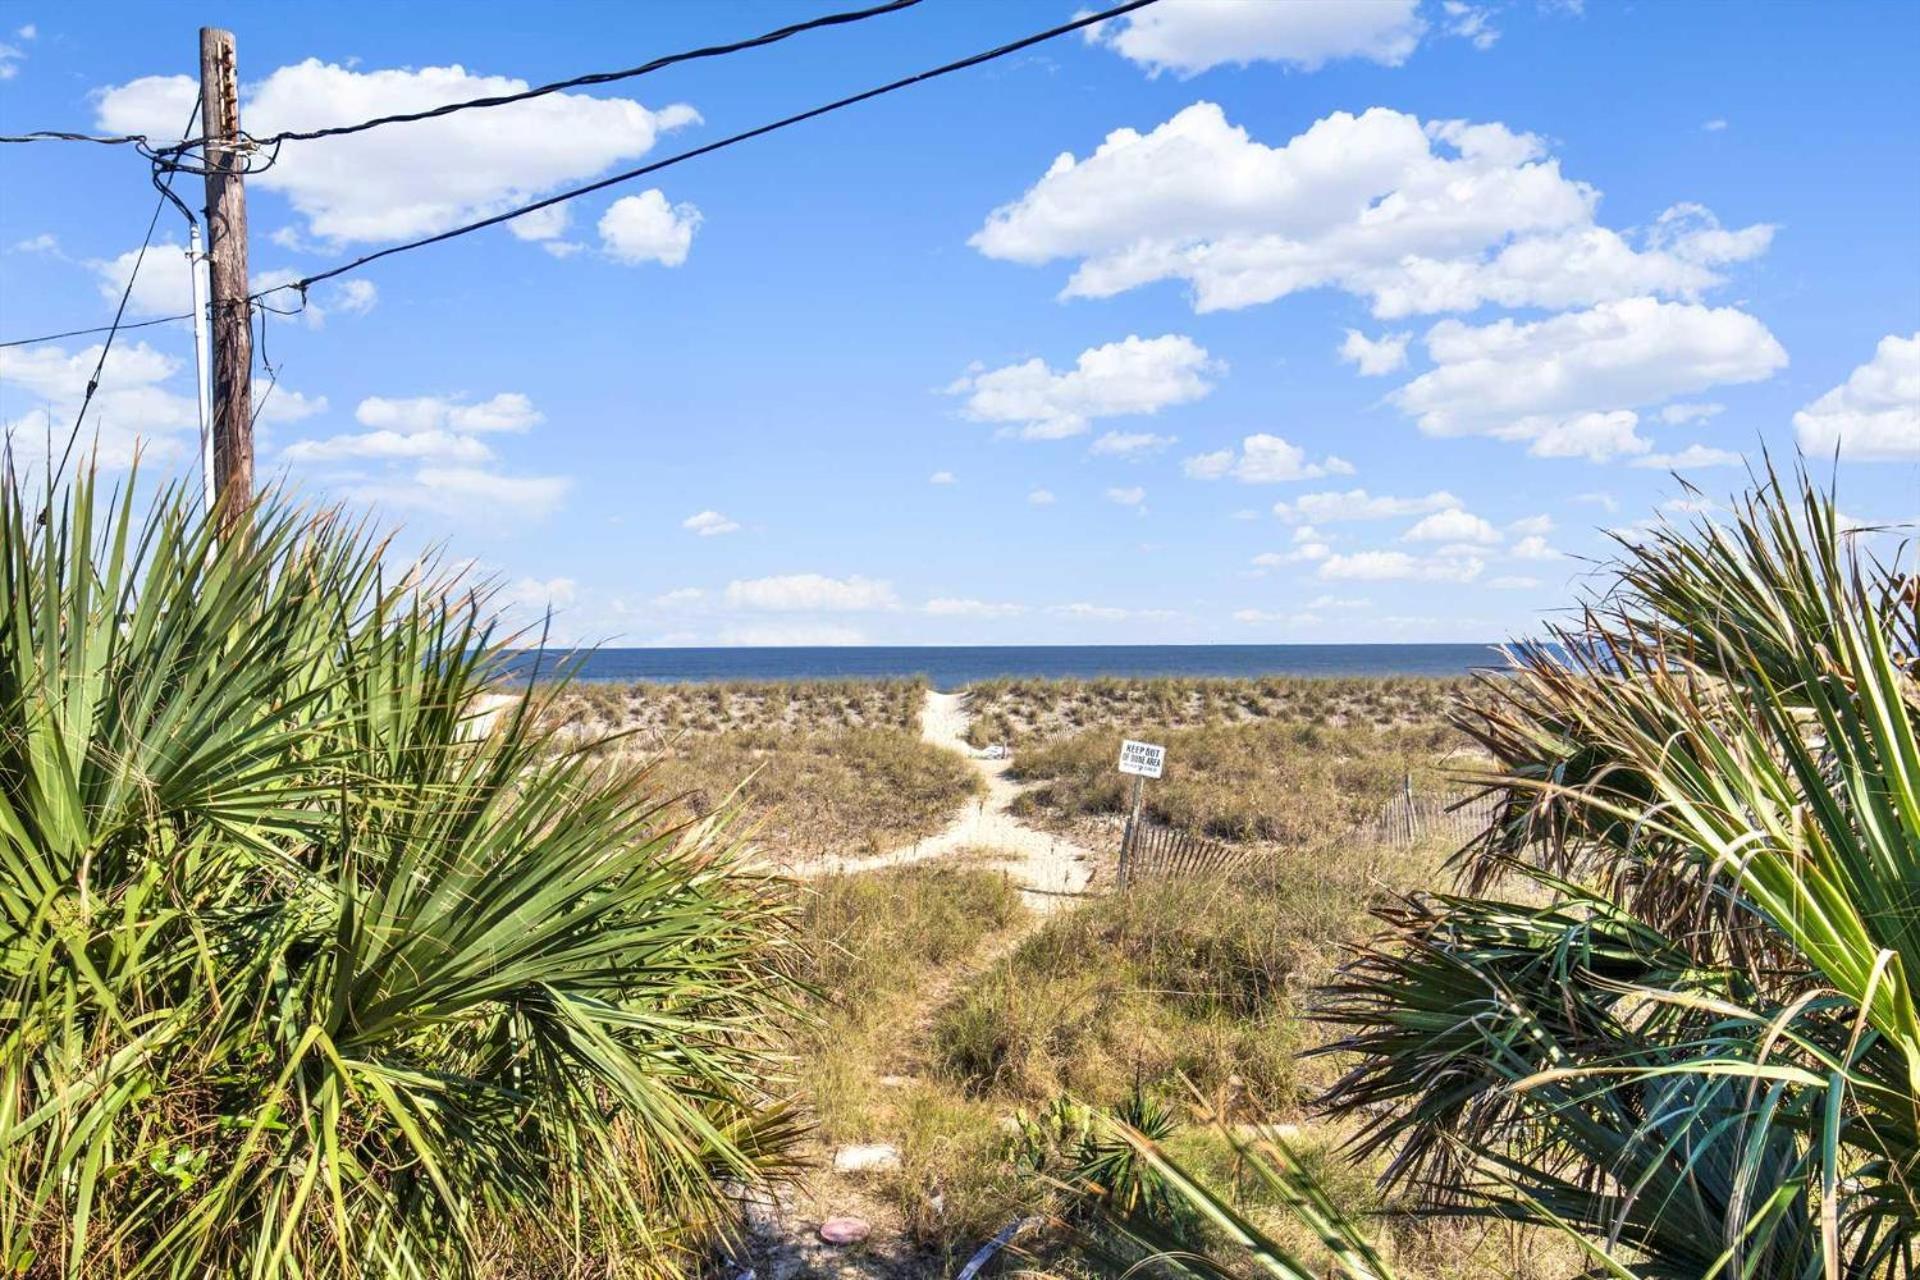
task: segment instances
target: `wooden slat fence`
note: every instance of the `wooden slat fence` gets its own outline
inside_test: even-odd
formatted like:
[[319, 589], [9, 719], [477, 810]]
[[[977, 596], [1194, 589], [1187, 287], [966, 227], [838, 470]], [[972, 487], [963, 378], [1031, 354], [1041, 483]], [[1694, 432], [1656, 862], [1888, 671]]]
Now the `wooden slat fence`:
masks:
[[[1469, 799], [1457, 792], [1418, 792], [1408, 779], [1397, 796], [1383, 805], [1375, 817], [1357, 823], [1347, 838], [1348, 844], [1403, 849], [1433, 841], [1457, 847], [1485, 829], [1494, 816], [1497, 797], [1490, 794]], [[1126, 860], [1130, 882], [1214, 873], [1235, 868], [1255, 855], [1252, 849], [1144, 823], [1135, 829], [1133, 847]]]
[[1129, 880], [1163, 879], [1229, 870], [1249, 855], [1247, 850], [1173, 829], [1142, 824], [1135, 829], [1132, 850], [1127, 860]]

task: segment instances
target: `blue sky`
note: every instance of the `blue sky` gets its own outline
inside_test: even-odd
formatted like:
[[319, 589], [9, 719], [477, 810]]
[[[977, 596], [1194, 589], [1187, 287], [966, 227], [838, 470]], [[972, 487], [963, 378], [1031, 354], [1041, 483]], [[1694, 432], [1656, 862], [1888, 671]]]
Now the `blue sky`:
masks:
[[[1861, 521], [1912, 519], [1920, 504], [1920, 14], [1914, 6], [1166, 0], [1139, 15], [572, 203], [565, 225], [534, 220], [391, 259], [316, 290], [306, 317], [268, 317], [267, 348], [281, 379], [263, 411], [260, 469], [317, 498], [375, 504], [411, 548], [432, 543], [498, 577], [518, 618], [552, 605], [563, 638], [614, 643], [1025, 643], [1491, 640], [1523, 632], [1570, 601], [1609, 529], [1688, 511], [1674, 467], [1711, 496], [1737, 490], [1760, 447], [1840, 454], [1841, 509]], [[287, 279], [1068, 19], [1074, 3], [930, 0], [915, 10], [588, 92], [285, 149], [275, 173], [249, 183], [255, 279]], [[766, 30], [829, 5], [741, 3], [523, 6], [210, 5], [195, 16], [236, 30], [250, 129], [303, 128], [496, 92]], [[0, 339], [104, 323], [154, 204], [145, 164], [128, 150], [51, 144], [0, 150]], [[192, 21], [167, 6], [0, 4], [0, 127], [179, 131], [198, 47]], [[121, 335], [90, 424], [111, 467], [142, 441], [149, 477], [190, 474], [194, 462], [190, 334], [165, 325]], [[0, 416], [23, 441], [67, 424], [94, 357], [76, 340], [0, 351]], [[134, 317], [186, 310], [183, 225], [169, 213], [134, 295]]]

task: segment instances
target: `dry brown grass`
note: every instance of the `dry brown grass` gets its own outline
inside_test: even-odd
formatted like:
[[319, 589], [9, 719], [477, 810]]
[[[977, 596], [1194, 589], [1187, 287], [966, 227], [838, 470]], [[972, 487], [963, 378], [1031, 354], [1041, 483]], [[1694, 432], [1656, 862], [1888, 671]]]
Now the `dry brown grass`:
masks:
[[[1422, 791], [1444, 786], [1444, 761], [1462, 742], [1453, 731], [1435, 723], [1375, 729], [1266, 721], [1149, 731], [1168, 748], [1166, 773], [1144, 789], [1144, 814], [1152, 822], [1214, 838], [1304, 847], [1329, 842], [1376, 815], [1410, 775]], [[1121, 818], [1130, 802], [1130, 779], [1114, 770], [1122, 731], [1100, 727], [1048, 742], [1017, 754], [1012, 776], [1042, 784], [1016, 801], [1016, 811], [1049, 823]]]
[[632, 732], [640, 744], [654, 749], [679, 736], [738, 732], [813, 732], [844, 729], [888, 729], [917, 734], [926, 682], [920, 679], [857, 680], [825, 680], [659, 684], [655, 683], [573, 682], [554, 698], [550, 713], [558, 723], [572, 726], [582, 736], [595, 737], [614, 732]]
[[975, 719], [969, 740], [979, 747], [998, 742], [1021, 748], [1090, 729], [1110, 728], [1129, 733], [1274, 721], [1338, 727], [1355, 726], [1389, 727], [1440, 722], [1450, 694], [1468, 687], [1465, 679], [1268, 677], [1256, 679], [1187, 678], [1062, 680], [1004, 679], [982, 682], [969, 688], [968, 706]]

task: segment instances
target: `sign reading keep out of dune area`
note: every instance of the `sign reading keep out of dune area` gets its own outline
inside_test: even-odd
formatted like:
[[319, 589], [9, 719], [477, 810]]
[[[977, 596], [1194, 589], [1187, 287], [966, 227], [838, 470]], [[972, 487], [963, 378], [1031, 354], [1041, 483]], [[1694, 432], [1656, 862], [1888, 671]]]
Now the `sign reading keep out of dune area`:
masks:
[[1164, 763], [1165, 750], [1163, 746], [1132, 740], [1126, 740], [1122, 742], [1117, 769], [1121, 773], [1156, 779], [1161, 777]]

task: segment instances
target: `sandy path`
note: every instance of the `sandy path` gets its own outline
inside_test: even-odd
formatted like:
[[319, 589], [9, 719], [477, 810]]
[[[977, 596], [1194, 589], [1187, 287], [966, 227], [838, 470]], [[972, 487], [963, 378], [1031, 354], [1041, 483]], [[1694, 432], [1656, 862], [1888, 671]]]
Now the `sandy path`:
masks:
[[963, 755], [982, 776], [987, 796], [972, 802], [941, 833], [869, 858], [826, 860], [790, 873], [803, 876], [837, 872], [856, 872], [929, 860], [968, 849], [1006, 854], [1012, 859], [1008, 868], [1027, 892], [1029, 904], [1042, 912], [1053, 910], [1087, 890], [1096, 854], [1082, 845], [1028, 825], [1008, 811], [1014, 799], [1026, 788], [1005, 776], [1012, 761], [982, 759], [964, 739], [970, 722], [963, 695], [927, 690], [921, 720], [923, 740]]

